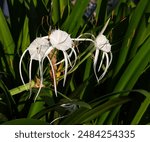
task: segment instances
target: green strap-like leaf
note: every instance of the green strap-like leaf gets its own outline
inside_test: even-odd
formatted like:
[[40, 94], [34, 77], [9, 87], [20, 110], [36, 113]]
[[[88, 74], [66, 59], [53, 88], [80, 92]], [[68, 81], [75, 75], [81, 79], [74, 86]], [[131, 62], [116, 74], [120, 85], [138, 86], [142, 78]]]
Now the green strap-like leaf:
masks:
[[143, 89], [139, 90], [134, 90], [137, 92], [142, 94], [146, 97], [142, 103], [141, 104], [139, 109], [138, 110], [131, 123], [131, 125], [135, 125], [139, 124], [140, 121], [144, 114], [148, 108], [150, 104], [150, 93], [145, 90], [141, 90]]
[[[148, 4], [150, 4], [149, 2], [150, 2], [149, 0], [143, 0], [145, 1], [140, 1], [137, 7], [131, 17], [130, 23], [124, 39], [123, 44], [120, 50], [118, 61], [116, 65], [115, 71], [114, 73], [114, 77], [117, 74], [125, 62], [125, 61], [127, 57], [128, 52], [133, 38], [134, 38], [135, 32], [140, 22], [142, 15], [143, 17], [144, 11], [145, 9]], [[139, 32], [138, 34], [140, 34]]]
[[12, 37], [8, 26], [2, 11], [0, 8], [0, 41], [3, 47], [5, 54], [7, 58], [7, 61], [10, 67], [13, 68], [13, 64], [11, 63], [13, 63], [14, 51], [15, 45]]
[[82, 17], [89, 2], [89, 0], [84, 0], [80, 1], [82, 0], [77, 0], [77, 1], [71, 13], [68, 17], [64, 24], [62, 25], [62, 29], [66, 30], [67, 31], [74, 36], [78, 31], [79, 28], [82, 21]]
[[71, 115], [69, 115], [71, 116], [67, 118], [62, 121], [62, 124], [83, 124], [92, 120], [96, 118], [100, 115], [115, 107], [115, 106], [122, 105], [122, 104], [127, 102], [131, 99], [127, 97], [123, 97], [121, 98], [117, 98], [110, 100], [109, 100], [104, 103], [103, 103], [100, 105], [95, 106], [93, 109], [85, 109], [81, 108], [80, 110]]
[[[115, 90], [114, 88], [114, 92], [116, 92], [124, 90], [132, 90], [132, 89], [139, 78], [145, 69], [148, 64], [150, 60], [150, 37], [149, 37], [140, 49], [136, 55], [133, 59], [129, 64], [126, 69], [122, 75], [120, 79], [116, 85]], [[120, 107], [119, 107], [115, 109], [114, 109], [109, 116], [108, 120], [108, 124], [112, 124], [113, 121], [115, 117], [120, 109]], [[107, 114], [103, 114], [106, 115], [101, 117], [105, 117], [109, 115]], [[118, 94], [118, 95], [113, 96], [116, 97], [122, 94]], [[128, 94], [127, 92], [126, 96]]]

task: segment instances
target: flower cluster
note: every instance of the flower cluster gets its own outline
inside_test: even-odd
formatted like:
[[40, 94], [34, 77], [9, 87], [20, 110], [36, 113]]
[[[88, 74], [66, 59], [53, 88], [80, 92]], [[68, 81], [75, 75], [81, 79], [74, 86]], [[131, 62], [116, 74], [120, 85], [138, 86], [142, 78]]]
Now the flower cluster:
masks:
[[[40, 92], [43, 85], [43, 63], [45, 59], [49, 59], [48, 60], [50, 64], [54, 83], [54, 88], [56, 96], [57, 96], [57, 90], [56, 75], [54, 67], [64, 62], [64, 68], [65, 68], [64, 72], [64, 76], [63, 85], [65, 85], [68, 69], [72, 70], [76, 63], [77, 59], [77, 54], [74, 48], [74, 42], [76, 41], [80, 42], [81, 40], [82, 42], [87, 41], [92, 42], [93, 46], [94, 44], [95, 51], [93, 67], [94, 71], [97, 81], [98, 82], [103, 78], [107, 71], [111, 63], [112, 59], [111, 46], [108, 39], [103, 34], [109, 22], [109, 19], [97, 37], [89, 33], [86, 33], [81, 35], [77, 38], [71, 38], [69, 34], [67, 32], [57, 29], [59, 30], [54, 30], [50, 35], [36, 38], [23, 53], [20, 59], [19, 68], [20, 76], [23, 83], [25, 86], [25, 82], [23, 78], [22, 71], [22, 61], [26, 53], [29, 52], [30, 56], [29, 71], [29, 82], [31, 82], [32, 62], [34, 60], [38, 61], [39, 65], [40, 79], [40, 85], [39, 89], [35, 98], [35, 101]], [[64, 57], [62, 60], [58, 61], [54, 64], [53, 64], [49, 55], [54, 49], [62, 52]], [[82, 38], [86, 35], [91, 35], [92, 38]], [[100, 63], [98, 63], [100, 55], [99, 55], [101, 51], [102, 53], [101, 59]], [[103, 71], [102, 65], [106, 65]], [[103, 74], [99, 75], [98, 75], [101, 71], [102, 73]], [[70, 59], [74, 59], [73, 61]]]

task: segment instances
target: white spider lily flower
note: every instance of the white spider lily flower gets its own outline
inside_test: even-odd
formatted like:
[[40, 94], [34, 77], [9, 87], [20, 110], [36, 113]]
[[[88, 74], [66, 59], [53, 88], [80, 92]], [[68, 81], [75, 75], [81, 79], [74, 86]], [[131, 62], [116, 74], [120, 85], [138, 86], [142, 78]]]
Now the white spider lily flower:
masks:
[[[112, 57], [111, 46], [108, 39], [107, 39], [105, 35], [103, 35], [104, 32], [108, 25], [110, 19], [109, 18], [102, 30], [96, 38], [95, 41], [95, 45], [96, 49], [95, 54], [93, 68], [94, 68], [94, 72], [98, 83], [103, 77], [104, 77], [112, 61]], [[102, 74], [98, 77], [97, 73], [100, 72], [101, 69], [103, 64], [104, 60], [106, 61], [105, 66], [105, 68]], [[99, 52], [102, 51], [102, 58], [98, 68], [98, 71], [97, 68], [97, 64], [99, 56]]]
[[[39, 62], [40, 79], [40, 86], [36, 96], [35, 99], [36, 101], [36, 99], [39, 94], [41, 90], [41, 88], [43, 84], [43, 62], [46, 57], [47, 57], [47, 58], [50, 63], [52, 70], [53, 76], [55, 76], [54, 69], [51, 61], [46, 53], [47, 53], [47, 50], [51, 49], [50, 42], [48, 40], [47, 36], [43, 37], [40, 37], [35, 39], [23, 53], [20, 59], [19, 66], [19, 71], [21, 79], [24, 85], [25, 85], [25, 84], [22, 74], [22, 61], [24, 57], [27, 52], [28, 51], [30, 55], [29, 72], [29, 82], [31, 82], [31, 78], [32, 66], [32, 61], [35, 60]], [[56, 81], [55, 77], [54, 80], [55, 94], [57, 95]], [[31, 94], [31, 87], [30, 89], [30, 96]]]
[[[52, 45], [52, 47], [57, 49], [63, 52], [64, 58], [64, 59], [56, 63], [55, 65], [57, 65], [63, 62], [65, 62], [65, 70], [64, 77], [63, 86], [65, 85], [67, 74], [69, 66], [72, 66], [71, 67], [70, 71], [74, 66], [75, 64], [77, 59], [77, 55], [75, 49], [73, 47], [73, 42], [69, 34], [64, 31], [57, 29], [59, 30], [54, 30], [50, 35], [49, 37], [51, 45]], [[72, 54], [73, 52], [74, 54], [74, 61], [73, 66], [71, 60]], [[68, 51], [71, 50], [71, 54], [68, 54], [67, 51]], [[69, 65], [68, 64], [69, 62]]]
[[[98, 83], [103, 77], [104, 77], [112, 61], [112, 59], [111, 46], [108, 40], [104, 35], [100, 34], [99, 34], [95, 40], [95, 45], [96, 49], [95, 54], [93, 68], [94, 68], [94, 72]], [[103, 64], [104, 60], [106, 60], [105, 67], [105, 68], [102, 74], [98, 77], [97, 72], [100, 72], [101, 69]], [[101, 60], [99, 64], [98, 70], [96, 70], [97, 68], [97, 64], [99, 56], [100, 51], [102, 51], [102, 56]]]
[[[105, 75], [112, 61], [111, 44], [110, 46], [109, 40], [105, 37], [107, 36], [103, 35], [104, 32], [107, 27], [110, 20], [111, 19], [108, 19], [105, 25], [99, 34], [95, 39], [95, 36], [94, 35], [89, 33], [85, 33], [81, 35], [77, 38], [72, 39], [72, 40], [77, 41], [88, 41], [93, 43], [96, 49], [94, 59], [94, 65], [93, 63], [94, 73], [95, 74], [98, 84], [99, 82]], [[98, 77], [98, 74], [101, 70], [103, 63], [104, 65], [104, 59], [106, 62], [105, 68], [102, 74]], [[97, 68], [98, 60], [100, 51], [102, 51], [102, 56], [99, 66], [97, 71]], [[91, 38], [82, 38], [84, 35], [84, 37], [89, 36], [91, 36]]]

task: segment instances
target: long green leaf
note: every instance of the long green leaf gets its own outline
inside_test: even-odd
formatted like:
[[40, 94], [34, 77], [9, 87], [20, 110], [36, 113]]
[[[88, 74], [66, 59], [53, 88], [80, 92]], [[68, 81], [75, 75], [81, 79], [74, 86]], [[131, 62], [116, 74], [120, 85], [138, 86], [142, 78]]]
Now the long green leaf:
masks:
[[150, 104], [150, 93], [144, 90], [137, 90], [135, 91], [142, 94], [147, 98], [145, 98], [137, 112], [133, 119], [131, 123], [131, 125], [135, 125], [139, 124], [140, 121], [144, 114], [148, 108]]
[[145, 42], [142, 47], [141, 47], [136, 55], [133, 59], [129, 64], [122, 76], [118, 82], [114, 90], [114, 92], [124, 90], [124, 89], [127, 90], [131, 90], [131, 89], [134, 85], [140, 76], [143, 72], [145, 68], [148, 64], [150, 60], [150, 36]]
[[84, 114], [82, 114], [84, 115], [80, 117], [82, 118], [80, 118], [82, 123], [90, 121], [94, 119], [104, 112], [106, 112], [116, 106], [121, 105], [131, 100], [128, 98], [123, 98], [125, 97], [121, 98], [113, 99], [105, 103], [100, 106], [99, 106], [92, 110]]
[[14, 52], [15, 45], [12, 37], [8, 26], [2, 11], [0, 8], [0, 20], [1, 18], [0, 23], [0, 41], [2, 44], [4, 49], [5, 55], [6, 55], [9, 66], [13, 69], [13, 63], [12, 65], [13, 60]]
[[[88, 110], [90, 109], [85, 109], [78, 111], [73, 115], [67, 118], [66, 119], [63, 123], [62, 121], [62, 124], [66, 124], [64, 123], [67, 122], [70, 124], [83, 124], [90, 121], [94, 119], [100, 115], [116, 106], [121, 105], [124, 103], [128, 102], [130, 99], [128, 97], [125, 97], [121, 98], [116, 98], [108, 101], [100, 105], [96, 106], [92, 109]], [[75, 114], [80, 114], [76, 116], [75, 115]]]
[[144, 11], [146, 7], [149, 3], [149, 0], [143, 0], [145, 1], [140, 1], [137, 7], [132, 15], [129, 26], [124, 39], [123, 44], [120, 50], [118, 61], [116, 65], [116, 67], [114, 73], [114, 77], [117, 74], [125, 62], [125, 61], [127, 57], [128, 51], [129, 51], [132, 40], [134, 38], [135, 32], [138, 26], [143, 15]]
[[53, 0], [52, 4], [53, 2], [52, 13], [52, 19], [55, 25], [59, 20], [60, 18], [60, 13], [59, 0]]
[[130, 52], [129, 59], [130, 59], [135, 56], [136, 53], [138, 49], [150, 35], [150, 23], [149, 25], [148, 20], [146, 16], [147, 13], [150, 13], [150, 3], [148, 6], [147, 4], [146, 12], [144, 16], [143, 16], [139, 25], [139, 27], [136, 32], [137, 34], [135, 35], [135, 39], [133, 41], [133, 47], [132, 47]]
[[69, 0], [60, 0], [60, 13], [61, 19], [64, 13], [64, 11], [66, 7], [69, 3]]
[[89, 0], [85, 0], [83, 1], [77, 0], [77, 1], [71, 13], [68, 17], [64, 24], [62, 25], [62, 29], [66, 30], [67, 31], [73, 35], [71, 36], [75, 36], [78, 31], [79, 28], [82, 21], [82, 17], [89, 2]]
[[[91, 69], [93, 61], [91, 59], [90, 57], [88, 60], [87, 58], [85, 70], [83, 78], [83, 83], [84, 81], [89, 79], [91, 75]], [[80, 95], [80, 99], [82, 99], [84, 94], [87, 87], [87, 84], [84, 88], [83, 87]], [[88, 82], [88, 84], [89, 84], [89, 83]]]
[[[145, 43], [143, 45], [136, 55], [130, 63], [120, 79], [117, 84], [114, 90], [114, 92], [120, 91], [123, 90], [131, 90], [141, 75], [148, 64], [150, 60], [150, 36]], [[119, 110], [119, 108], [116, 108], [115, 110], [111, 112], [111, 116], [109, 116], [109, 118], [108, 123], [111, 124], [112, 122]], [[117, 96], [120, 95], [119, 93]]]
[[24, 24], [22, 30], [21, 30], [18, 42], [18, 47], [20, 47], [23, 52], [28, 46], [30, 42], [29, 29], [29, 21], [28, 17], [25, 17]]

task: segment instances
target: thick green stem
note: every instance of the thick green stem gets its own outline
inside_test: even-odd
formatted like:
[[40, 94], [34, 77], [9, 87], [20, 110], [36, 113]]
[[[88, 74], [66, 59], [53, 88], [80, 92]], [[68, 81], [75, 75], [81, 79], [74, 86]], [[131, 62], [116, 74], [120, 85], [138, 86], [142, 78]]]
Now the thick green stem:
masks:
[[31, 82], [24, 85], [19, 86], [10, 90], [9, 91], [12, 96], [20, 93], [26, 90], [28, 90], [33, 87], [34, 87], [35, 83], [33, 80]]

